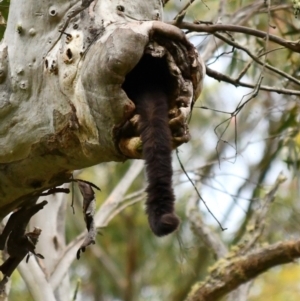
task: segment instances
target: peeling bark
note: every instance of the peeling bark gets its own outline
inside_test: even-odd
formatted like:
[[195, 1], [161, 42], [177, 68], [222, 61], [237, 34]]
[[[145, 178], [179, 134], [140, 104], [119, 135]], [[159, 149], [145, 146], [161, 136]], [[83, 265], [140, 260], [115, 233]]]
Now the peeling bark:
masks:
[[35, 252], [35, 248], [39, 237], [42, 230], [38, 228], [34, 228], [32, 232], [26, 232], [26, 228], [32, 216], [42, 209], [47, 204], [47, 200], [42, 202], [31, 206], [32, 207], [24, 208], [24, 207], [13, 213], [10, 217], [5, 227], [0, 236], [0, 250], [4, 250], [5, 246], [9, 257], [5, 261], [0, 267], [0, 270], [4, 276], [0, 283], [0, 294], [5, 290], [5, 285], [13, 272], [24, 258], [27, 254], [27, 263], [29, 259], [29, 253], [33, 254], [39, 258], [44, 259], [42, 255]]
[[163, 61], [168, 71], [167, 81], [171, 81], [173, 88], [170, 109], [170, 126], [174, 135], [174, 148], [189, 140], [189, 136], [186, 121], [193, 103], [200, 93], [205, 68], [195, 49], [186, 39], [182, 31], [175, 27], [162, 22], [162, 6], [160, 0], [144, 1], [55, 1], [50, 3], [31, 1], [23, 2], [12, 0], [5, 35], [0, 47], [0, 181], [1, 217], [6, 214], [21, 203], [47, 189], [68, 181], [71, 171], [107, 161], [123, 161], [129, 158], [140, 158], [140, 154], [137, 150], [139, 138], [134, 131], [132, 135], [124, 137], [120, 131], [124, 124], [131, 123], [134, 116], [135, 105], [127, 96], [123, 88], [128, 73], [134, 69], [145, 55]]
[[88, 231], [82, 244], [80, 247], [77, 252], [77, 259], [80, 259], [81, 252], [85, 252], [87, 246], [92, 245], [90, 244], [95, 244], [97, 232], [97, 230], [95, 226], [94, 217], [96, 205], [96, 201], [95, 194], [93, 190], [91, 185], [85, 182], [79, 180], [78, 182], [78, 186], [83, 197], [83, 210], [84, 218], [86, 225], [86, 227]]

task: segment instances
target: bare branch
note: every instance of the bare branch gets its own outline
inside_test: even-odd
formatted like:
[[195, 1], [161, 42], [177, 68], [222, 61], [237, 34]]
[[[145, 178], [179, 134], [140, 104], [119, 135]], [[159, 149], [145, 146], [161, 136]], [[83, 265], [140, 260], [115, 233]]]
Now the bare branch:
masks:
[[[256, 85], [254, 84], [249, 84], [244, 82], [238, 81], [226, 75], [216, 71], [208, 67], [206, 67], [206, 74], [211, 77], [219, 81], [223, 81], [231, 84], [237, 87], [239, 86], [248, 88], [253, 89], [255, 89]], [[300, 95], [300, 91], [296, 90], [280, 88], [270, 87], [272, 86], [261, 85], [259, 89], [261, 90], [278, 93], [278, 94], [293, 95]]]
[[118, 207], [119, 203], [123, 200], [125, 194], [141, 171], [144, 165], [144, 161], [134, 161], [126, 173], [116, 187], [112, 192], [107, 199], [103, 204], [98, 211], [95, 216], [95, 222], [97, 228], [107, 226], [107, 222], [110, 216], [114, 209]]
[[246, 256], [238, 257], [231, 260], [220, 260], [213, 268], [210, 276], [204, 283], [200, 283], [187, 299], [189, 301], [215, 301], [240, 285], [252, 279], [265, 272], [272, 267], [292, 262], [296, 259], [300, 257], [300, 240], [295, 241], [291, 240], [290, 241], [280, 242], [257, 250]]
[[[264, 6], [263, 2], [261, 1], [254, 1], [249, 5], [242, 7], [229, 16], [226, 17], [229, 18], [231, 23], [237, 25], [244, 25], [252, 16], [256, 14], [259, 9]], [[220, 40], [211, 42], [213, 37], [209, 38], [211, 39], [207, 39], [205, 50], [202, 52], [202, 57], [204, 61], [205, 61], [210, 58], [215, 51], [223, 44]]]
[[285, 47], [295, 52], [300, 53], [300, 44], [299, 40], [293, 41], [286, 40], [274, 35], [269, 34], [263, 31], [258, 30], [251, 28], [243, 26], [228, 24], [212, 24], [214, 25], [206, 24], [195, 24], [187, 22], [183, 22], [180, 24], [175, 24], [182, 29], [186, 29], [191, 31], [200, 32], [204, 32], [213, 34], [217, 32], [227, 32], [242, 33], [254, 36], [262, 39], [266, 39], [268, 35], [270, 41]]
[[228, 44], [234, 46], [234, 47], [242, 50], [248, 54], [254, 61], [260, 65], [281, 76], [282, 77], [284, 77], [294, 83], [298, 85], [300, 85], [300, 81], [294, 77], [285, 72], [282, 71], [277, 68], [270, 65], [265, 62], [260, 61], [257, 56], [256, 56], [247, 49], [249, 48], [244, 47], [238, 43], [220, 34], [216, 33], [214, 35], [222, 40]]
[[21, 275], [32, 295], [34, 301], [39, 301], [41, 300], [46, 301], [57, 301], [54, 295], [54, 291], [48, 282], [45, 275], [35, 259], [33, 257], [27, 264], [24, 260], [19, 264], [18, 269]]

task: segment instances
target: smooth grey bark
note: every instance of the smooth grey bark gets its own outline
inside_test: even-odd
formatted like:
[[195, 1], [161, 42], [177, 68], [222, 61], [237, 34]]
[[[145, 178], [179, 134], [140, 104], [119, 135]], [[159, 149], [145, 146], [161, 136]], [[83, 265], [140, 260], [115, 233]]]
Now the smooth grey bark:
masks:
[[[48, 204], [46, 208], [35, 215], [34, 215], [30, 221], [30, 230], [37, 226], [41, 226], [43, 230], [38, 242], [37, 247], [38, 253], [43, 254], [45, 258], [40, 261], [45, 278], [49, 281], [51, 275], [55, 269], [64, 252], [66, 246], [65, 237], [65, 217], [68, 204], [65, 194], [60, 194], [56, 194], [41, 198], [40, 201], [47, 200]], [[57, 300], [70, 300], [70, 282], [68, 272], [66, 272], [64, 276], [60, 281], [59, 287], [55, 288], [51, 287]], [[27, 284], [28, 288], [32, 291], [35, 289], [31, 289], [26, 277], [36, 278], [37, 273], [31, 273], [31, 266], [30, 269], [26, 263], [25, 265], [25, 271], [27, 268], [27, 273], [23, 273], [23, 278]], [[37, 260], [36, 258], [32, 258], [29, 260]], [[27, 274], [34, 274], [30, 276]]]
[[[63, 183], [69, 179], [72, 171], [106, 161], [123, 161], [129, 158], [140, 158], [137, 152], [139, 137], [133, 137], [123, 140], [116, 135], [117, 128], [132, 118], [135, 106], [122, 89], [126, 76], [138, 63], [145, 53], [164, 59], [167, 63], [175, 88], [172, 107], [173, 123], [183, 127], [192, 105], [200, 93], [205, 67], [195, 50], [178, 28], [161, 22], [162, 14], [162, 6], [160, 0], [143, 1], [116, 0], [86, 1], [24, 1], [12, 0], [4, 38], [0, 45], [0, 203], [2, 217], [22, 202], [28, 201], [35, 195], [46, 189]], [[186, 137], [175, 137], [174, 146], [187, 141]]]

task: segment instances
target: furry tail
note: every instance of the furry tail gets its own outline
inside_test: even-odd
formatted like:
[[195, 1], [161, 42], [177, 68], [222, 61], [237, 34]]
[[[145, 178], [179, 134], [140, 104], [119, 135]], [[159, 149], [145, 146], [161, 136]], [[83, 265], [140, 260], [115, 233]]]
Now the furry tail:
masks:
[[143, 145], [143, 156], [146, 162], [146, 171], [148, 179], [146, 210], [150, 227], [156, 236], [164, 236], [176, 230], [180, 222], [179, 218], [174, 213], [174, 203], [175, 199], [172, 187], [172, 160], [171, 155], [172, 151], [171, 140], [171, 132], [168, 123], [168, 112], [167, 95], [159, 89], [154, 88], [139, 95], [137, 103], [137, 112], [141, 117], [139, 124], [139, 130]]

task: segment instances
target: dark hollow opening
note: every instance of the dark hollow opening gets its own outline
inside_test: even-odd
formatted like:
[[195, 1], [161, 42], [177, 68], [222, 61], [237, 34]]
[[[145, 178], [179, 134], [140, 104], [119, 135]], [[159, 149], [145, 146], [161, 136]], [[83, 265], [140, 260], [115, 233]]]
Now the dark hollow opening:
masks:
[[71, 49], [68, 48], [66, 52], [67, 56], [69, 60], [72, 59], [72, 55], [73, 57]]
[[165, 58], [156, 58], [146, 54], [142, 58], [139, 62], [130, 73], [128, 73], [122, 86], [122, 88], [126, 93], [129, 98], [134, 101], [137, 94], [141, 92], [154, 86], [158, 87], [168, 95], [169, 101], [169, 106], [171, 106], [172, 92], [176, 81], [171, 75], [169, 71], [168, 65]]

